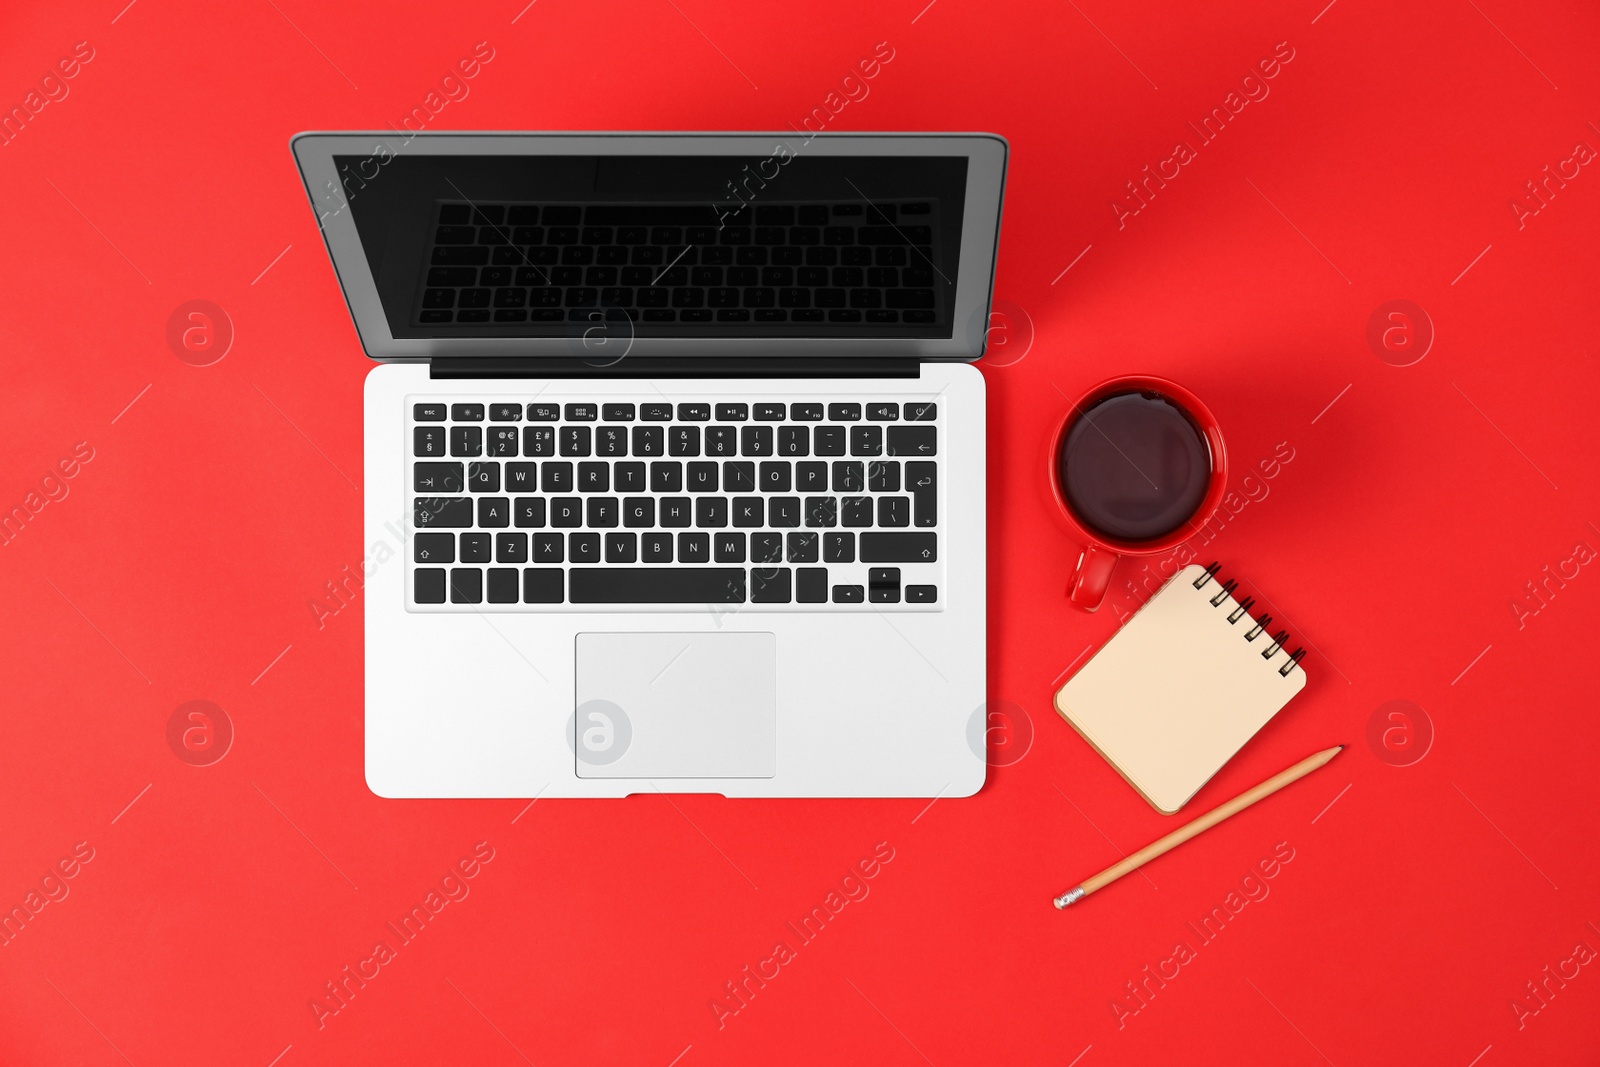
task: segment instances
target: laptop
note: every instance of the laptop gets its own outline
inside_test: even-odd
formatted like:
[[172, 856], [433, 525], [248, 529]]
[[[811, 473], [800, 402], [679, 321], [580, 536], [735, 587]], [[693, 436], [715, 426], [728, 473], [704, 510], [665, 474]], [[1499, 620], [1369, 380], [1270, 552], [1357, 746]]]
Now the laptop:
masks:
[[381, 797], [613, 797], [655, 792], [763, 796], [962, 796], [977, 792], [986, 773], [985, 384], [975, 367], [987, 334], [1007, 146], [998, 136], [969, 134], [386, 133], [301, 133], [290, 143], [371, 370], [364, 387], [365, 774]]

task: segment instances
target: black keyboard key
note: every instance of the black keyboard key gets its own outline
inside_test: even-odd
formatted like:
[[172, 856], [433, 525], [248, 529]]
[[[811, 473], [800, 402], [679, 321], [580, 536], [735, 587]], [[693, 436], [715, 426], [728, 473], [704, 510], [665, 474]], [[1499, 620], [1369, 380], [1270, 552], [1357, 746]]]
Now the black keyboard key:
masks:
[[484, 528], [507, 527], [510, 523], [510, 500], [504, 497], [482, 497], [477, 499], [478, 526]]
[[537, 464], [531, 463], [512, 462], [505, 465], [505, 488], [511, 492], [534, 492], [537, 488]]
[[524, 563], [528, 561], [529, 541], [527, 534], [519, 532], [506, 532], [495, 535], [495, 561], [499, 563]]
[[746, 558], [746, 535], [741, 532], [725, 532], [714, 535], [714, 547], [715, 561], [719, 563], [744, 563]]
[[792, 475], [791, 464], [786, 460], [761, 462], [759, 469], [759, 487], [762, 492], [789, 492], [792, 487]]
[[866, 404], [865, 414], [869, 421], [896, 421], [899, 416], [899, 407], [898, 403], [880, 402]]
[[883, 444], [883, 427], [874, 425], [859, 425], [850, 428], [850, 450], [852, 455], [861, 456], [877, 456], [882, 454]]
[[589, 456], [591, 452], [591, 428], [587, 426], [562, 426], [560, 430], [560, 453], [564, 456]]
[[728, 526], [729, 510], [727, 498], [720, 496], [697, 498], [695, 502], [695, 525], [702, 528], [719, 528]]
[[445, 428], [441, 426], [420, 426], [414, 428], [413, 434], [414, 446], [414, 455], [421, 457], [437, 457], [445, 455]]
[[561, 603], [563, 598], [563, 571], [559, 568], [546, 568], [535, 567], [523, 569], [523, 601], [530, 604], [539, 603]]
[[838, 510], [837, 498], [832, 496], [814, 496], [805, 498], [804, 507], [804, 522], [807, 527], [831, 528], [837, 524]]
[[527, 457], [545, 457], [555, 455], [555, 428], [550, 426], [530, 426], [523, 429], [522, 441], [523, 445], [522, 454]]
[[828, 468], [825, 462], [815, 461], [813, 462], [800, 462], [795, 465], [795, 489], [800, 492], [822, 493], [828, 490]]
[[669, 403], [647, 403], [641, 406], [640, 418], [648, 422], [665, 422], [673, 420], [673, 406]]
[[861, 420], [861, 403], [829, 403], [828, 408], [828, 419], [832, 422], [852, 422]]
[[414, 500], [413, 525], [418, 528], [470, 528], [473, 524], [473, 508], [472, 497], [419, 497]]
[[741, 454], [745, 456], [767, 456], [773, 453], [773, 428], [769, 426], [752, 425], [741, 427]]
[[933, 585], [908, 585], [904, 587], [905, 603], [933, 603], [937, 601], [937, 587]]
[[591, 497], [587, 499], [587, 527], [598, 529], [614, 528], [618, 525], [620, 507], [616, 497]]
[[520, 528], [543, 528], [547, 523], [547, 503], [545, 497], [516, 497], [513, 501], [513, 517], [514, 525]]
[[750, 534], [750, 559], [752, 563], [774, 563], [782, 561], [783, 551], [783, 534], [766, 532]]
[[938, 558], [937, 534], [930, 532], [909, 532], [863, 532], [860, 536], [860, 560], [865, 563], [886, 562], [935, 562]]
[[723, 463], [723, 490], [730, 493], [745, 492], [754, 492], [756, 488], [756, 469], [754, 463], [743, 461], [728, 461]]
[[645, 491], [646, 481], [645, 464], [636, 462], [619, 462], [614, 465], [614, 486], [616, 491], [620, 493], [636, 493]]
[[901, 601], [900, 574], [899, 568], [869, 568], [868, 589], [869, 599], [875, 603], [897, 603]]
[[780, 426], [777, 432], [777, 454], [784, 456], [805, 456], [809, 454], [809, 426]]
[[873, 505], [872, 498], [863, 496], [843, 497], [841, 504], [841, 525], [845, 527], [870, 527], [873, 523]]
[[464, 492], [463, 465], [459, 463], [440, 462], [414, 463], [414, 491], [421, 493], [434, 493], [443, 494]]
[[687, 464], [687, 490], [692, 493], [702, 493], [717, 492], [719, 484], [718, 466], [715, 462], [701, 461]]
[[450, 568], [449, 576], [450, 594], [450, 602], [458, 604], [476, 604], [482, 602], [482, 590], [483, 572], [479, 567], [463, 568]]
[[898, 425], [887, 428], [888, 454], [892, 456], [904, 456], [931, 457], [937, 454], [937, 428], [933, 426], [910, 426]]
[[787, 535], [787, 561], [792, 562], [802, 562], [813, 563], [818, 561], [820, 551], [818, 534], [814, 532], [792, 532]]
[[821, 421], [823, 417], [823, 405], [819, 403], [795, 403], [790, 405], [790, 418], [796, 421], [811, 422]]
[[612, 403], [602, 405], [602, 418], [608, 422], [632, 422], [636, 416], [635, 405], [628, 403]]
[[487, 599], [489, 603], [517, 603], [520, 599], [520, 580], [519, 571], [515, 568], [492, 568], [487, 571]]
[[573, 491], [573, 463], [565, 461], [548, 461], [543, 463], [541, 473], [545, 491], [551, 493], [569, 493]]
[[830, 563], [850, 563], [855, 561], [855, 534], [852, 532], [826, 533], [823, 540], [823, 561]]
[[594, 422], [598, 416], [598, 406], [593, 403], [567, 403], [565, 407], [565, 420], [571, 422]]
[[594, 441], [596, 455], [610, 457], [627, 456], [628, 430], [625, 426], [602, 426], [596, 429]]
[[680, 425], [671, 427], [668, 432], [668, 451], [670, 455], [684, 457], [700, 455], [700, 427], [692, 425]]
[[858, 493], [864, 490], [864, 469], [862, 463], [854, 461], [835, 461], [832, 465], [832, 490], [839, 493]]
[[801, 503], [798, 497], [788, 496], [771, 497], [768, 504], [768, 524], [775, 527], [798, 527], [801, 523]]
[[569, 559], [573, 563], [596, 563], [600, 561], [601, 547], [601, 536], [597, 533], [574, 533], [569, 535], [568, 548]]
[[782, 403], [764, 403], [755, 405], [754, 418], [759, 421], [768, 422], [781, 422], [786, 416], [786, 406]]
[[803, 567], [796, 570], [795, 583], [795, 600], [799, 603], [824, 603], [828, 599], [827, 568], [817, 567]]
[[659, 525], [666, 528], [690, 527], [692, 520], [692, 505], [688, 497], [662, 497], [659, 501]]
[[441, 403], [416, 403], [413, 409], [413, 415], [414, 421], [423, 422], [441, 422], [446, 420], [446, 406]]
[[905, 463], [906, 488], [911, 492], [913, 501], [914, 525], [920, 527], [930, 527], [937, 524], [937, 465], [932, 462], [913, 461]]
[[631, 532], [605, 534], [605, 558], [607, 563], [636, 563], [637, 553], [637, 535]]
[[710, 562], [710, 535], [701, 533], [680, 533], [678, 537], [677, 549], [679, 564], [697, 564]]
[[[659, 426], [634, 426], [631, 431], [632, 443], [632, 455], [639, 457], [661, 456], [664, 452], [664, 428]], [[643, 414], [648, 420], [650, 405], [646, 405]]]
[[648, 528], [655, 525], [655, 499], [650, 497], [628, 497], [623, 501], [622, 508], [623, 525], [632, 528]]
[[737, 429], [731, 426], [708, 426], [705, 431], [705, 455], [726, 457], [737, 455]]
[[494, 422], [519, 422], [522, 418], [522, 408], [521, 404], [497, 403], [490, 405], [490, 420]]
[[455, 562], [455, 535], [448, 533], [418, 533], [413, 536], [415, 562], [433, 564], [450, 563]]
[[487, 455], [501, 457], [514, 457], [518, 455], [518, 446], [519, 436], [517, 427], [491, 427], [487, 439]]
[[904, 527], [910, 525], [910, 508], [908, 498], [901, 496], [887, 496], [878, 498], [878, 507], [877, 524], [881, 527]]
[[610, 464], [603, 462], [584, 462], [577, 465], [577, 490], [582, 493], [603, 492], [610, 492]]
[[451, 416], [453, 422], [482, 422], [485, 417], [485, 405], [481, 403], [453, 403], [451, 407]]
[[814, 454], [818, 456], [841, 456], [845, 454], [845, 428], [841, 426], [817, 426], [814, 433]]
[[715, 414], [718, 421], [727, 422], [739, 422], [746, 421], [748, 417], [748, 405], [743, 403], [720, 403], [715, 406]]
[[549, 499], [550, 525], [557, 528], [572, 528], [581, 527], [583, 520], [582, 501], [576, 497], [557, 497]]
[[683, 464], [675, 460], [651, 462], [650, 469], [651, 492], [660, 493], [676, 493], [683, 491]]
[[763, 525], [764, 508], [763, 499], [759, 497], [735, 497], [732, 502], [732, 525], [736, 527], [754, 528]]
[[914, 402], [905, 404], [904, 417], [906, 421], [932, 422], [937, 418], [937, 404], [932, 402]]
[[495, 462], [474, 462], [467, 465], [467, 480], [469, 492], [500, 492], [500, 464]]
[[572, 568], [569, 577], [569, 602], [574, 603], [743, 603], [746, 599], [746, 574], [744, 568], [674, 567]]
[[479, 426], [452, 426], [450, 430], [451, 455], [458, 457], [472, 457], [482, 454], [483, 429]]
[[869, 463], [867, 469], [867, 483], [870, 490], [877, 493], [896, 492], [901, 491], [900, 462], [893, 460], [882, 460]]
[[792, 572], [790, 568], [784, 567], [753, 569], [750, 576], [751, 603], [789, 603], [791, 599]]
[[532, 543], [532, 558], [535, 563], [560, 563], [564, 561], [565, 549], [565, 539], [563, 535], [556, 533], [533, 534]]
[[494, 537], [485, 533], [461, 534], [461, 563], [489, 563], [494, 560]]
[[419, 604], [438, 604], [446, 602], [446, 571], [441, 568], [419, 568], [414, 571], [414, 588], [413, 593], [414, 601]]
[[560, 420], [560, 405], [545, 403], [528, 404], [527, 415], [528, 421], [549, 422], [555, 422]]
[[835, 585], [833, 589], [833, 603], [862, 603], [864, 599], [864, 587], [859, 585]]
[[710, 404], [699, 403], [682, 403], [677, 405], [677, 416], [679, 420], [689, 422], [700, 422], [709, 421], [711, 414]]
[[648, 533], [641, 536], [640, 562], [649, 564], [671, 563], [673, 559], [673, 535], [664, 533]]

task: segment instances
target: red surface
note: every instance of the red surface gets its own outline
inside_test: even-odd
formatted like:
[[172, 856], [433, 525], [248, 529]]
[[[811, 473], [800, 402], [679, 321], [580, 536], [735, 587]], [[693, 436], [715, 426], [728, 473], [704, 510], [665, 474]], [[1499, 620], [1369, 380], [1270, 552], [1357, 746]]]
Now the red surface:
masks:
[[[1117, 5], [1088, 0], [1031, 11], [958, 1], [808, 7], [674, 3], [488, 5], [199, 4], [98, 2], [7, 9], [0, 34], [0, 100], [9, 108], [84, 39], [94, 54], [0, 153], [4, 222], [0, 507], [18, 506], [81, 441], [93, 453], [0, 551], [5, 745], [0, 750], [0, 905], [16, 907], [80, 841], [93, 854], [0, 952], [0, 1061], [6, 1063], [483, 1064], [1020, 1063], [1544, 1064], [1594, 1062], [1600, 1034], [1599, 880], [1592, 641], [1600, 628], [1597, 235], [1600, 169], [1566, 161], [1600, 146], [1596, 9], [1575, 3]], [[881, 40], [894, 55], [830, 129], [996, 130], [1013, 145], [997, 283], [1008, 328], [991, 364], [992, 698], [1022, 708], [1033, 743], [973, 800], [778, 802], [648, 797], [619, 802], [393, 802], [372, 797], [361, 779], [361, 596], [319, 621], [312, 605], [360, 561], [360, 353], [285, 145], [292, 132], [399, 123], [480, 40], [495, 54], [430, 129], [780, 129], [804, 119]], [[1198, 796], [1199, 811], [1333, 741], [1351, 745], [1331, 766], [1063, 915], [1048, 898], [1168, 828], [1048, 707], [1055, 681], [1118, 621], [1067, 610], [1061, 592], [1078, 550], [1053, 516], [1043, 451], [1071, 395], [1120, 371], [1167, 375], [1200, 393], [1227, 433], [1238, 509], [1198, 553], [1247, 578], [1312, 651], [1307, 691]], [[494, 850], [467, 888], [320, 1028], [309, 1004], [482, 841]], [[1110, 203], [1286, 40], [1294, 57], [1120, 229]], [[221, 362], [196, 368], [167, 348], [168, 315], [193, 298], [224, 307], [237, 335]], [[1420, 363], [1395, 367], [1368, 347], [1368, 317], [1393, 298], [1425, 307], [1438, 336]], [[236, 734], [221, 762], [192, 767], [167, 746], [168, 717], [194, 698], [223, 707]], [[1421, 762], [1395, 767], [1368, 745], [1368, 718], [1393, 699], [1424, 708], [1435, 737]], [[856, 901], [804, 945], [786, 925], [820, 904], [876, 846], [894, 850]], [[1280, 841], [1294, 852], [1250, 902], [1207, 944], [1187, 927], [1227, 898]], [[782, 939], [794, 955], [723, 1027], [709, 1004]], [[1137, 1013], [1124, 985], [1162, 967], [1182, 939], [1192, 955]], [[1538, 209], [1509, 207], [1546, 165], [1573, 173]], [[1514, 1011], [1531, 980], [1553, 992]]]

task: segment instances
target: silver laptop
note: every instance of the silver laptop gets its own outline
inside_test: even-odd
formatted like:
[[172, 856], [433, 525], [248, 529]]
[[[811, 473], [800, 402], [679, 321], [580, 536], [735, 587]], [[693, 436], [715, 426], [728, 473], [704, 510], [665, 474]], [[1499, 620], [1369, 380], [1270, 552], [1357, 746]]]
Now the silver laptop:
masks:
[[977, 369], [987, 329], [1007, 149], [995, 135], [607, 134], [300, 133], [292, 148], [364, 349], [377, 362], [365, 382], [366, 782], [382, 797], [604, 797], [661, 791], [750, 796], [962, 796], [983, 786], [986, 688], [985, 388]]

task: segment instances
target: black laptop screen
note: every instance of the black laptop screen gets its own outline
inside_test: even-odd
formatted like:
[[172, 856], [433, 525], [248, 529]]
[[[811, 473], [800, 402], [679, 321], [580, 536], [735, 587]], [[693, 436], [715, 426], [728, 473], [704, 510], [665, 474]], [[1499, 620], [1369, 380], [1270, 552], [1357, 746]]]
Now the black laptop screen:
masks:
[[968, 171], [966, 157], [806, 156], [802, 150], [765, 157], [699, 156], [394, 156], [377, 166], [372, 157], [334, 157], [392, 334], [397, 338], [551, 337], [580, 334], [602, 320], [627, 321], [637, 337], [727, 337], [950, 338]]

